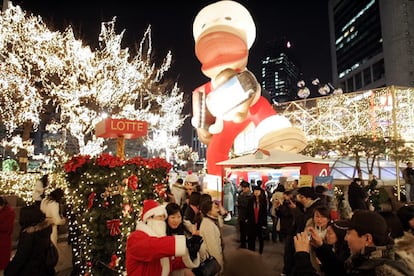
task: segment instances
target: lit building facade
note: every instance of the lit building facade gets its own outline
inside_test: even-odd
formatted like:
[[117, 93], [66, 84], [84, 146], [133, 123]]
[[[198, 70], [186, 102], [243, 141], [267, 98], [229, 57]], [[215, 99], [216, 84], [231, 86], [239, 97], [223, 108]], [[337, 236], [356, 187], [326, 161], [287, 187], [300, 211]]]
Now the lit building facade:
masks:
[[261, 86], [269, 95], [270, 99], [273, 103], [290, 101], [297, 98], [297, 83], [300, 79], [300, 73], [299, 69], [295, 63], [290, 42], [285, 39], [281, 39], [267, 45], [261, 63]]
[[414, 42], [413, 38], [414, 20], [414, 0], [361, 0], [357, 1], [349, 0], [329, 0], [329, 12], [333, 82], [336, 87], [340, 87], [346, 92], [389, 86], [393, 85], [414, 87]]

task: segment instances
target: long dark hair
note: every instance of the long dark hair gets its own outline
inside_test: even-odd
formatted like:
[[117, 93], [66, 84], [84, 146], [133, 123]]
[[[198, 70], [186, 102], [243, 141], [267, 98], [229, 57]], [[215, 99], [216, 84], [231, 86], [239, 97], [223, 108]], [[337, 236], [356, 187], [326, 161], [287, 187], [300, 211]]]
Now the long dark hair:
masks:
[[350, 255], [350, 251], [346, 241], [345, 240], [345, 236], [347, 232], [349, 223], [349, 220], [344, 219], [344, 220], [331, 221], [328, 225], [332, 228], [337, 238], [337, 241], [333, 246], [335, 253], [336, 257], [340, 260], [341, 260], [345, 261]]
[[177, 213], [180, 213], [183, 218], [183, 214], [181, 209], [179, 205], [175, 203], [171, 202], [166, 205], [167, 216], [166, 221], [166, 232], [168, 236], [175, 235], [181, 235], [185, 234], [185, 229], [182, 221], [176, 229], [171, 228], [168, 223], [168, 217]]
[[64, 192], [63, 189], [59, 188], [58, 188], [54, 190], [49, 194], [48, 198], [51, 200], [53, 200], [59, 203], [60, 203], [60, 202], [64, 196]]

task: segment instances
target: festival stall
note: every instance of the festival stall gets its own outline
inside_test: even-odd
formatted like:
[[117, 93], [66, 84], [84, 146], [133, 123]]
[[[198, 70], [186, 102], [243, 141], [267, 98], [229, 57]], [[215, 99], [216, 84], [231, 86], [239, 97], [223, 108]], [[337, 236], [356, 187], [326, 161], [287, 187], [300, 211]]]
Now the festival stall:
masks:
[[[273, 180], [277, 181], [278, 177], [282, 177], [299, 179], [299, 186], [315, 186], [315, 178], [322, 176], [329, 176], [329, 161], [324, 160], [311, 157], [294, 153], [277, 150], [268, 151], [259, 149], [254, 153], [220, 162], [216, 164], [222, 166], [224, 172], [226, 177], [231, 178], [232, 173], [233, 174], [237, 175], [237, 184], [239, 183], [241, 177], [245, 180], [252, 182], [249, 180], [255, 179], [256, 180], [260, 178], [264, 183], [268, 181], [270, 175]], [[252, 176], [256, 172], [256, 177]]]

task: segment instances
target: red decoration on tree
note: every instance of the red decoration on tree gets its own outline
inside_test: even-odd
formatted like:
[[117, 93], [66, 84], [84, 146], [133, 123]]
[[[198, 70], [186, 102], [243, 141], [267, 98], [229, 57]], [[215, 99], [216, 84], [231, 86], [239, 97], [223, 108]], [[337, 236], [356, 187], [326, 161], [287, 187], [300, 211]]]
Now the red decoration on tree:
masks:
[[154, 186], [156, 193], [158, 193], [160, 197], [164, 197], [166, 192], [165, 185], [163, 184], [155, 184]]
[[87, 208], [90, 209], [93, 205], [93, 204], [96, 194], [97, 193], [93, 192], [89, 194], [88, 199], [88, 204]]
[[128, 186], [131, 190], [135, 191], [137, 189], [138, 185], [138, 178], [137, 176], [133, 174], [134, 175], [129, 176], [128, 179], [127, 184], [128, 182]]
[[129, 203], [125, 203], [124, 205], [123, 203], [123, 216], [125, 217], [129, 215], [129, 213], [133, 212], [132, 211], [132, 208], [130, 204]]
[[114, 253], [111, 257], [111, 260], [109, 264], [107, 265], [112, 269], [113, 269], [118, 265], [119, 261], [119, 259], [117, 255], [115, 254]]
[[99, 166], [105, 166], [110, 168], [114, 168], [118, 166], [122, 166], [124, 163], [124, 161], [120, 158], [116, 156], [113, 156], [109, 154], [105, 153], [102, 153], [96, 160], [96, 164]]
[[76, 172], [77, 168], [81, 167], [90, 160], [90, 156], [88, 155], [79, 155], [71, 158], [68, 162], [64, 164], [64, 168], [67, 173], [74, 172]]
[[111, 237], [112, 236], [114, 236], [120, 234], [121, 230], [120, 229], [120, 219], [114, 219], [112, 220], [107, 220], [107, 228], [109, 229]]

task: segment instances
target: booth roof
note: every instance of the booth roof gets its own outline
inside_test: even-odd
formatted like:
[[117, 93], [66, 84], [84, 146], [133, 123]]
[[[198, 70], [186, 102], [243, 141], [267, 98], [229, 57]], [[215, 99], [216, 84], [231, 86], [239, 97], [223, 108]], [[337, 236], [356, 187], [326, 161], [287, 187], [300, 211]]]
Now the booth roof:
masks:
[[282, 151], [278, 150], [264, 151], [258, 150], [254, 153], [235, 158], [223, 161], [217, 163], [217, 165], [231, 166], [246, 165], [269, 165], [286, 164], [309, 163], [329, 164], [331, 161], [311, 157], [295, 153]]

